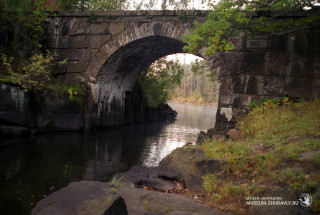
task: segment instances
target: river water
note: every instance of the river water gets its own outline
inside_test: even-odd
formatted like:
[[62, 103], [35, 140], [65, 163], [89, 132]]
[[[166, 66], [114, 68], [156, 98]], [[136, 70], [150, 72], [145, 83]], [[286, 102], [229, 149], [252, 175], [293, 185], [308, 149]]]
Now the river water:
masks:
[[187, 142], [195, 143], [198, 133], [214, 126], [216, 107], [212, 106], [190, 105], [174, 103], [168, 104], [180, 114], [173, 124], [159, 124], [137, 125], [123, 128], [102, 130], [84, 133], [57, 133], [27, 138], [21, 138], [1, 139], [2, 142], [14, 144], [4, 148], [0, 148], [0, 215], [18, 215], [29, 214], [37, 201], [74, 181], [87, 180], [108, 181], [117, 173], [127, 171], [134, 165], [142, 165], [150, 167], [158, 165], [162, 158], [178, 147], [182, 146]]

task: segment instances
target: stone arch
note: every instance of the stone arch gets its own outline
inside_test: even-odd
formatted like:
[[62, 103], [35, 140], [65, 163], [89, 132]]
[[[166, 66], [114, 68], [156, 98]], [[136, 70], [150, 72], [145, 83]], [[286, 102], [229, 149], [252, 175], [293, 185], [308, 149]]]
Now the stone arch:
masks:
[[118, 34], [113, 38], [100, 47], [100, 49], [96, 52], [95, 57], [90, 63], [86, 71], [86, 75], [90, 82], [95, 82], [95, 80], [102, 67], [107, 61], [111, 55], [121, 48], [132, 42], [143, 38], [155, 36], [161, 36], [181, 41], [181, 36], [186, 33], [190, 33], [191, 23], [183, 23], [161, 22], [149, 22], [137, 25], [136, 25], [123, 31]]
[[182, 53], [184, 44], [181, 40], [181, 36], [189, 31], [190, 27], [188, 23], [152, 22], [134, 26], [121, 32], [109, 41], [104, 44], [97, 52], [94, 59], [91, 62], [85, 75], [89, 76], [91, 84], [91, 90], [93, 101], [93, 105], [91, 108], [90, 124], [94, 126], [107, 126], [122, 125], [127, 123], [126, 113], [127, 97], [132, 90], [140, 74], [152, 63], [156, 60], [169, 54]]

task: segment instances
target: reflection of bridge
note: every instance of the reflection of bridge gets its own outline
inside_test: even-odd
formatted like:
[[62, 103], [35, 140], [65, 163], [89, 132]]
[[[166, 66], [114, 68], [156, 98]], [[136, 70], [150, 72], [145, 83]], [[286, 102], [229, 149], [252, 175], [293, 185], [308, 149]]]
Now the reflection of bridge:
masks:
[[[50, 19], [48, 29], [50, 41], [49, 46], [57, 52], [61, 58], [69, 58], [68, 64], [59, 68], [59, 73], [63, 74], [64, 79], [70, 82], [86, 82], [90, 87], [89, 110], [86, 119], [86, 127], [123, 124], [126, 122], [125, 115], [125, 99], [130, 93], [138, 77], [144, 69], [157, 59], [167, 55], [182, 52], [181, 35], [188, 32], [195, 20], [201, 22], [205, 20], [206, 12], [194, 11], [177, 12], [173, 11], [114, 11], [112, 12], [87, 12], [61, 13]], [[296, 97], [309, 97], [313, 93], [320, 92], [320, 62], [320, 33], [318, 28], [272, 38], [262, 37], [250, 41], [239, 40], [236, 51], [218, 55], [207, 60], [218, 73], [220, 84], [220, 95], [216, 126], [220, 128], [232, 125], [238, 115], [243, 113], [250, 101], [262, 96], [279, 96], [288, 95]]]

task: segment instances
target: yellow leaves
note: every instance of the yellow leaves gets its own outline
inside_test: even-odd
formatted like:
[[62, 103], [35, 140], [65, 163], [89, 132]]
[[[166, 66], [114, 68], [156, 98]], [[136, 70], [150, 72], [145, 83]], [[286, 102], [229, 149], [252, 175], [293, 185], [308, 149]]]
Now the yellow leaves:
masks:
[[12, 65], [18, 61], [13, 58], [9, 58], [9, 61], [5, 55], [1, 55], [2, 64], [7, 67], [7, 72], [10, 76], [13, 83], [18, 85], [24, 89], [24, 91], [41, 91], [45, 86], [51, 79], [51, 69], [54, 64], [54, 57], [57, 55], [48, 51], [46, 54], [35, 54], [31, 56], [28, 60], [23, 62], [18, 65], [14, 72], [13, 68], [12, 70]]
[[77, 91], [70, 88], [71, 89], [67, 89], [69, 90], [67, 91], [69, 99], [71, 100], [75, 97], [74, 96], [78, 94], [78, 92]]

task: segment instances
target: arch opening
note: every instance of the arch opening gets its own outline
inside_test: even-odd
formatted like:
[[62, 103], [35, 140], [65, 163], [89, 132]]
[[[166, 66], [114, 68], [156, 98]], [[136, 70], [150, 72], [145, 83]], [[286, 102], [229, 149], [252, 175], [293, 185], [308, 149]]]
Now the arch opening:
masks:
[[149, 36], [131, 42], [120, 48], [110, 56], [101, 68], [96, 78], [96, 87], [94, 91], [96, 100], [95, 110], [91, 116], [91, 121], [94, 126], [101, 126], [105, 127], [121, 125], [136, 122], [145, 122], [145, 102], [141, 97], [140, 91], [133, 93], [133, 89], [138, 78], [143, 71], [149, 67], [152, 63], [158, 59], [171, 54], [183, 53], [182, 49], [185, 44], [179, 40], [164, 36]]
[[178, 40], [167, 37], [161, 36], [150, 36], [132, 42], [122, 47], [109, 57], [106, 63], [102, 67], [100, 71], [97, 76], [97, 83], [107, 85], [113, 89], [122, 89], [127, 91], [131, 91], [136, 81], [140, 74], [156, 60], [167, 55], [183, 52], [182, 48], [185, 44]]

